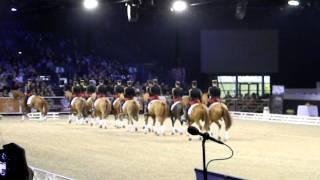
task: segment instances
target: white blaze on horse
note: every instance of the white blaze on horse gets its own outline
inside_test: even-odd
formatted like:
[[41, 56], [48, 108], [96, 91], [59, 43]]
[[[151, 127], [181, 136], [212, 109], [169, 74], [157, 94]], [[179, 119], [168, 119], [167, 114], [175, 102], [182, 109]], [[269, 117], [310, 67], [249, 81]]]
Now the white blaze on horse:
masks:
[[[148, 122], [149, 117], [150, 115], [153, 120], [153, 125], [151, 130], [155, 132], [157, 136], [158, 135], [165, 135], [165, 131], [164, 122], [166, 119], [168, 115], [169, 109], [165, 99], [156, 99], [149, 102], [147, 109], [148, 107], [148, 113], [145, 117], [145, 122], [144, 129], [146, 134], [150, 129]], [[145, 94], [144, 96], [144, 100], [147, 101], [149, 98], [149, 94]], [[156, 122], [158, 121], [159, 123], [159, 127], [156, 127]]]
[[31, 112], [32, 109], [36, 109], [39, 112], [41, 112], [41, 116], [40, 118], [41, 120], [45, 120], [48, 112], [48, 104], [46, 100], [43, 97], [35, 95], [30, 96], [27, 100], [27, 104], [25, 104], [26, 98], [27, 98], [25, 94], [21, 92], [16, 90], [12, 90], [11, 92], [14, 98], [15, 99], [19, 100], [19, 102], [23, 112], [22, 119], [24, 119], [24, 116]]

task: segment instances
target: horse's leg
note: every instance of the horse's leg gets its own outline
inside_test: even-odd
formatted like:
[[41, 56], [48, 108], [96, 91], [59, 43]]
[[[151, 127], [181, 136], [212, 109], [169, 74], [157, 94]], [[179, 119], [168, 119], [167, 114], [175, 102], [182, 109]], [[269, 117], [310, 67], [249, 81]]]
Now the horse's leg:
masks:
[[170, 134], [175, 135], [176, 129], [175, 130], [175, 125], [176, 117], [173, 116], [175, 115], [171, 115], [172, 129], [172, 133]]
[[[218, 120], [214, 121], [214, 122], [218, 127], [218, 132], [217, 137], [220, 141], [221, 137], [221, 133], [222, 127]], [[211, 132], [210, 130], [210, 135], [215, 135]]]
[[138, 124], [139, 117], [138, 119], [138, 114], [134, 115], [134, 117], [133, 126], [136, 132], [138, 131], [137, 122]]
[[160, 123], [159, 133], [158, 133], [160, 136], [165, 135], [165, 129], [164, 125], [165, 117], [160, 117], [162, 118], [158, 118], [160, 119], [159, 123]]
[[157, 133], [156, 122], [157, 117], [155, 115], [153, 116], [152, 117], [153, 120], [152, 127], [151, 131]]
[[144, 130], [145, 135], [147, 132], [148, 134], [149, 128], [148, 127], [148, 123], [149, 115], [145, 115], [144, 118], [145, 116], [145, 124], [143, 128]]

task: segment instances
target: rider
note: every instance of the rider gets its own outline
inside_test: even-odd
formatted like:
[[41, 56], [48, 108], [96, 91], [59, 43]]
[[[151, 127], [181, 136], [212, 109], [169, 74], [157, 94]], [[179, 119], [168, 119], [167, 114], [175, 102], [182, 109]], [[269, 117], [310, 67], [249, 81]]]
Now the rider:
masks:
[[114, 94], [115, 92], [114, 99], [115, 99], [119, 98], [120, 94], [124, 93], [124, 89], [125, 89], [123, 85], [122, 86], [122, 81], [121, 80], [117, 80], [117, 83], [114, 87]]
[[135, 88], [133, 86], [133, 82], [131, 81], [127, 81], [127, 86], [124, 90], [125, 101], [126, 100], [131, 100], [135, 97], [136, 93], [135, 92]]
[[[24, 93], [26, 97], [25, 100], [24, 104], [25, 104], [28, 109], [28, 107], [27, 102], [28, 98], [32, 96], [34, 91], [34, 87], [32, 83], [32, 79], [28, 79], [27, 82], [27, 83], [24, 88]], [[29, 108], [28, 111], [29, 113]]]
[[193, 82], [192, 80], [192, 85], [190, 89], [189, 88], [189, 93], [190, 103], [185, 110], [185, 114], [188, 120], [188, 113], [187, 113], [189, 108], [194, 104], [199, 103], [201, 102], [202, 92], [197, 86], [197, 82], [195, 79]]
[[145, 109], [145, 114], [148, 114], [148, 108], [147, 108], [149, 103], [153, 100], [158, 100], [160, 95], [161, 95], [161, 88], [159, 84], [158, 83], [158, 79], [153, 79], [152, 84], [149, 91], [150, 91], [149, 94], [150, 95], [147, 103]]
[[104, 82], [103, 84], [98, 85], [97, 92], [98, 96], [97, 94], [97, 98], [104, 97], [108, 96], [107, 95], [107, 84], [106, 86]]
[[153, 80], [153, 85], [150, 89], [151, 94], [150, 96], [150, 100], [159, 99], [159, 97], [161, 94], [161, 88], [159, 84], [158, 85], [158, 80], [156, 79]]
[[97, 97], [98, 99], [101, 95], [102, 97], [102, 91], [103, 91], [101, 87], [104, 85], [104, 80], [102, 79], [100, 79], [98, 84], [96, 88], [97, 93]]
[[209, 87], [208, 90], [209, 99], [208, 104], [209, 105], [216, 102], [220, 102], [221, 101], [220, 99], [221, 91], [219, 87], [218, 86], [218, 81], [216, 80], [212, 80], [212, 86]]
[[84, 98], [85, 98], [86, 94], [86, 87], [85, 82], [82, 78], [80, 81], [80, 96]]
[[91, 83], [87, 86], [86, 90], [88, 97], [91, 97], [92, 94], [96, 92], [96, 86], [92, 83]]
[[[151, 92], [151, 88], [153, 87], [153, 83], [152, 80], [148, 80], [147, 82], [147, 86], [145, 88], [145, 93], [148, 93], [149, 95], [150, 97], [152, 93]], [[146, 116], [148, 111], [147, 108], [148, 104], [150, 100], [149, 99], [145, 102], [144, 103], [144, 113]]]
[[181, 88], [181, 84], [180, 81], [176, 81], [175, 83], [175, 87], [173, 89], [172, 87], [172, 92], [173, 102], [180, 101], [182, 97], [183, 93], [183, 88]]

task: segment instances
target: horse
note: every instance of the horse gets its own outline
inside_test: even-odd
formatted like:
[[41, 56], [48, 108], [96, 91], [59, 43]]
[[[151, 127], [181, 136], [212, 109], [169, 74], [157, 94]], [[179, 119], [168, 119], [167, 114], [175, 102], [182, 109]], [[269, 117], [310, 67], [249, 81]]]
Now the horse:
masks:
[[[157, 136], [158, 135], [164, 135], [165, 130], [163, 125], [166, 118], [168, 114], [169, 110], [168, 106], [165, 100], [153, 100], [148, 104], [148, 108], [147, 106], [149, 112], [146, 116], [145, 114], [145, 121], [144, 130], [146, 134], [150, 129], [148, 125], [148, 120], [150, 115], [151, 116], [153, 120], [153, 125], [151, 130], [155, 132]], [[149, 94], [147, 93], [145, 94], [144, 95], [144, 101], [147, 101], [149, 98]], [[158, 128], [155, 127], [157, 119], [160, 124], [160, 127]]]
[[123, 122], [123, 120], [124, 119], [120, 118], [121, 114], [121, 104], [123, 103], [121, 103], [124, 99], [124, 95], [122, 92], [117, 99], [116, 98], [112, 104], [113, 108], [113, 112], [115, 119], [115, 127], [120, 128], [122, 127], [125, 128], [125, 126]]
[[[219, 140], [223, 140], [225, 141], [229, 139], [228, 131], [232, 125], [232, 119], [228, 110], [228, 108], [224, 103], [220, 102], [213, 102], [208, 108], [208, 115], [209, 117], [207, 122], [205, 125], [205, 129], [211, 134], [209, 135], [214, 135], [212, 131], [210, 129], [211, 124], [214, 123], [218, 126], [219, 130], [218, 134], [218, 138]], [[207, 103], [209, 99], [207, 94], [203, 94], [202, 98], [203, 102], [207, 104]], [[222, 137], [222, 124], [219, 120], [223, 119], [225, 125], [224, 133], [225, 131], [224, 137]]]
[[[208, 123], [208, 119], [209, 119], [206, 105], [203, 104], [199, 102], [200, 103], [198, 103], [191, 105], [191, 106], [186, 113], [188, 113], [188, 127], [195, 123], [197, 124], [201, 131], [203, 131], [203, 126], [201, 125], [201, 121], [203, 121], [205, 125], [207, 121]], [[183, 96], [182, 101], [182, 102], [184, 106], [188, 106], [190, 101], [189, 97], [187, 96]], [[192, 135], [188, 134], [189, 138], [189, 140], [192, 140], [191, 136]], [[206, 131], [208, 130], [206, 129], [205, 129]], [[206, 125], [205, 128], [207, 127]]]
[[86, 109], [88, 116], [88, 123], [89, 121], [91, 126], [93, 126], [94, 125], [93, 120], [95, 118], [94, 111], [94, 103], [96, 99], [96, 93], [93, 93], [86, 101]]
[[77, 97], [71, 98], [73, 97], [71, 92], [70, 91], [66, 91], [64, 95], [65, 95], [65, 97], [72, 101], [71, 102], [71, 118], [69, 115], [69, 121], [70, 125], [75, 119], [76, 123], [83, 124], [84, 116], [85, 118], [86, 104], [86, 100], [81, 97]]
[[138, 101], [134, 99], [131, 99], [124, 102], [122, 109], [123, 107], [123, 112], [120, 117], [121, 120], [125, 114], [128, 118], [128, 122], [129, 128], [127, 129], [131, 132], [138, 131], [137, 125], [136, 125], [139, 119], [138, 114], [139, 116], [139, 111], [140, 109]]
[[95, 107], [94, 116], [95, 116], [100, 128], [104, 128], [107, 129], [107, 123], [106, 119], [111, 111], [111, 104], [110, 100], [106, 97], [101, 97], [97, 99], [96, 99], [94, 103], [94, 109]]
[[27, 104], [25, 104], [26, 98], [27, 98], [25, 94], [20, 91], [16, 90], [13, 90], [11, 91], [14, 98], [14, 99], [19, 100], [20, 105], [22, 108], [23, 113], [22, 118], [23, 119], [27, 114], [31, 112], [31, 109], [35, 109], [39, 112], [41, 112], [41, 116], [40, 118], [41, 120], [45, 120], [48, 112], [48, 104], [46, 100], [43, 97], [35, 95], [30, 96], [27, 100]]
[[[179, 132], [181, 136], [183, 133], [182, 127], [183, 123], [183, 122], [181, 118], [181, 116], [182, 116], [184, 112], [183, 111], [184, 107], [182, 102], [181, 101], [177, 101], [173, 103], [170, 108], [170, 116], [172, 124], [172, 135], [175, 135], [175, 133]], [[180, 124], [180, 128], [175, 128], [175, 124], [176, 120], [179, 120]]]

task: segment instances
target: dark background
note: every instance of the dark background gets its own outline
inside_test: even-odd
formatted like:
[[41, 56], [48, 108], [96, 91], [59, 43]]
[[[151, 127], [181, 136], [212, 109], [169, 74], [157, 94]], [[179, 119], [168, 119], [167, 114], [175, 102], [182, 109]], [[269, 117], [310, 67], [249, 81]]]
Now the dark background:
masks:
[[[124, 62], [152, 63], [161, 65], [165, 71], [180, 65], [186, 67], [189, 80], [197, 79], [207, 83], [213, 75], [201, 73], [201, 51], [200, 39], [202, 30], [261, 30], [272, 29], [278, 31], [278, 73], [260, 72], [259, 75], [272, 75], [272, 83], [277, 84], [283, 84], [287, 87], [297, 87], [304, 88], [315, 87], [315, 82], [320, 80], [320, 74], [318, 70], [320, 54], [320, 25], [317, 21], [320, 17], [320, 9], [317, 1], [312, 1], [311, 5], [306, 3], [301, 7], [293, 9], [287, 7], [286, 2], [268, 4], [255, 1], [254, 3], [249, 2], [249, 6], [244, 20], [235, 19], [235, 0], [228, 3], [222, 2], [190, 8], [187, 12], [180, 14], [174, 14], [169, 11], [169, 4], [161, 4], [153, 8], [143, 8], [140, 19], [137, 23], [127, 23], [125, 9], [122, 4], [112, 4], [107, 1], [100, 6], [97, 12], [86, 12], [81, 6], [70, 3], [60, 7], [59, 3], [47, 7], [39, 6], [40, 0], [33, 1], [38, 6], [31, 6], [31, 1], [26, 0], [24, 5], [20, 5], [22, 9], [16, 13], [10, 13], [7, 1], [1, 1], [0, 12], [0, 29], [20, 29], [39, 32], [55, 32], [61, 36], [77, 38], [82, 51], [89, 53], [94, 52]], [[220, 75], [257, 75], [245, 70], [226, 73]]]
[[201, 72], [206, 73], [211, 73], [220, 74], [237, 72], [240, 73], [255, 73], [260, 74], [261, 72], [270, 73], [278, 73], [278, 35], [276, 30], [257, 30], [253, 31], [243, 30], [237, 30], [233, 31], [231, 30], [215, 31], [211, 30], [209, 31], [201, 31]]

